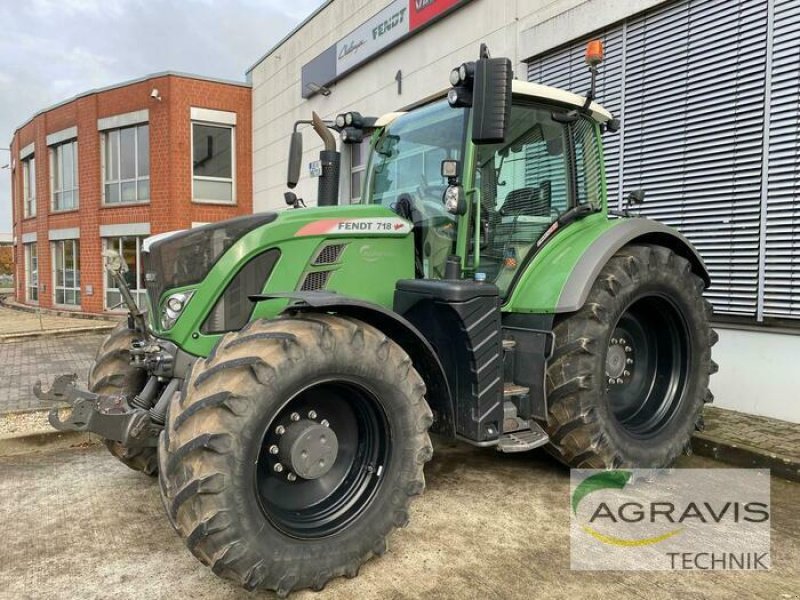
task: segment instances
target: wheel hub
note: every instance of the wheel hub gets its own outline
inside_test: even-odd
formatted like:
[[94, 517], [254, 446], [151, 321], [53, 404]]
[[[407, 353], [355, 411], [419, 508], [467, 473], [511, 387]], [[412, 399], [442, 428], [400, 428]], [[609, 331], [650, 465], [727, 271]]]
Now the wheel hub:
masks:
[[299, 477], [308, 480], [317, 479], [328, 473], [335, 463], [338, 453], [338, 440], [334, 430], [322, 424], [309, 419], [304, 419], [288, 425], [278, 445], [280, 461]]
[[609, 384], [616, 385], [623, 383], [630, 378], [633, 361], [632, 356], [633, 350], [628, 344], [628, 340], [621, 338], [613, 337], [610, 341], [607, 353], [606, 362], [606, 374]]

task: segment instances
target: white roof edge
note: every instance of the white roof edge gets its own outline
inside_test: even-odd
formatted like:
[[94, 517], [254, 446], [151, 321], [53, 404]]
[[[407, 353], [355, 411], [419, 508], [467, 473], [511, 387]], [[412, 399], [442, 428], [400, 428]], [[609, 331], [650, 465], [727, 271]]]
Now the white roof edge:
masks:
[[379, 117], [375, 123], [374, 127], [385, 127], [391, 123], [400, 116], [406, 114], [406, 111], [399, 111], [397, 112], [393, 112], [387, 113]]
[[[584, 106], [586, 98], [559, 88], [517, 80], [512, 80], [512, 92], [518, 94], [551, 101], [579, 108]], [[592, 102], [590, 108], [593, 118], [599, 122], [603, 123], [613, 119], [612, 114], [596, 102]], [[386, 113], [377, 119], [375, 127], [383, 127], [388, 125], [401, 115], [406, 114], [407, 111]]]
[[151, 235], [145, 238], [142, 242], [141, 251], [144, 252], [149, 252], [150, 246], [156, 242], [164, 239], [181, 232], [185, 231], [185, 228], [180, 230], [175, 230]]
[[[577, 107], [582, 107], [586, 101], [585, 97], [562, 89], [535, 83], [517, 80], [513, 80], [512, 85], [512, 92], [519, 94], [539, 98]], [[613, 118], [610, 112], [597, 103], [593, 101], [589, 107], [592, 114], [593, 118], [599, 122], [607, 122]]]

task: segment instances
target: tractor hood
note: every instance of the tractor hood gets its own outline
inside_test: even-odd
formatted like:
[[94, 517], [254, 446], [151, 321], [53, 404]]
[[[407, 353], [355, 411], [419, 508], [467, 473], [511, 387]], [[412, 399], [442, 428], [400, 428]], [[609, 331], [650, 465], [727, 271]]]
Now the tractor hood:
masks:
[[161, 234], [147, 238], [143, 248], [146, 286], [152, 307], [157, 307], [162, 293], [168, 289], [178, 288], [202, 281], [221, 256], [237, 241], [243, 236], [257, 227], [274, 221], [277, 217], [276, 213], [270, 212], [236, 218], [214, 223], [191, 229]]

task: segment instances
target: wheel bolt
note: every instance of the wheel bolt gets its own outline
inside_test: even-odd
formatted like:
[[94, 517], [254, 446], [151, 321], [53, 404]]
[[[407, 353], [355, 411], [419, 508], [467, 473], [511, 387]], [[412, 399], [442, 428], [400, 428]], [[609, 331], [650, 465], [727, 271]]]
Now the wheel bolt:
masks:
[[625, 352], [631, 352], [632, 350], [633, 349], [629, 346], [625, 346]]
[[317, 413], [313, 410], [312, 410], [308, 412], [308, 418], [312, 420], [317, 418]]
[[624, 381], [620, 378], [617, 378], [616, 381], [617, 384], [622, 384], [623, 382]]
[[611, 338], [611, 342], [610, 340], [611, 345], [615, 345], [618, 344], [618, 340], [615, 338]]
[[634, 363], [633, 359], [629, 358], [626, 359], [626, 364], [631, 365]]
[[323, 419], [321, 422], [321, 426], [322, 425], [325, 427], [329, 427], [330, 425], [328, 420], [327, 419]]
[[287, 475], [287, 480], [292, 482], [296, 480], [297, 478], [297, 477], [294, 473], [290, 472]]
[[619, 342], [622, 346], [623, 345], [627, 344], [626, 340], [624, 338], [620, 338]]
[[614, 378], [609, 378], [608, 381], [608, 383], [613, 385], [615, 382]]
[[300, 420], [300, 418], [299, 414], [295, 412], [296, 413], [292, 413], [290, 416], [291, 421], [296, 422]]
[[277, 445], [271, 445], [269, 448], [269, 450], [270, 454], [275, 455], [276, 455], [279, 453], [279, 449]]
[[623, 372], [623, 376], [626, 377], [630, 376], [630, 372], [628, 370], [624, 370]]
[[274, 471], [278, 473], [281, 473], [284, 469], [283, 465], [280, 463], [276, 463], [274, 466]]
[[284, 426], [280, 425], [276, 427], [275, 432], [278, 435], [282, 435], [285, 433], [285, 429]]

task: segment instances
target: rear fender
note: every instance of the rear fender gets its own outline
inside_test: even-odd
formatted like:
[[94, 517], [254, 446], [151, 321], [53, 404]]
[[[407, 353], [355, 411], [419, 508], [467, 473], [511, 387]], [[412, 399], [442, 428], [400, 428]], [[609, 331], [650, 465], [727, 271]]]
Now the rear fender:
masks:
[[624, 219], [618, 225], [603, 232], [589, 247], [579, 259], [566, 281], [559, 297], [555, 312], [560, 313], [575, 312], [583, 306], [594, 283], [601, 270], [616, 252], [626, 245], [640, 243], [646, 243], [660, 245], [668, 248], [691, 263], [693, 272], [703, 279], [707, 288], [711, 284], [710, 276], [704, 262], [695, 248], [681, 233], [659, 222], [641, 218]]
[[519, 273], [502, 308], [503, 312], [514, 313], [556, 314], [574, 312], [582, 307], [600, 271], [615, 253], [627, 244], [646, 243], [663, 245], [689, 260], [694, 272], [704, 280], [706, 286], [710, 285], [710, 277], [702, 259], [689, 241], [677, 231], [661, 223], [643, 218], [608, 218], [605, 214], [597, 213], [569, 225], [552, 237], [530, 260], [523, 263], [523, 271]]

